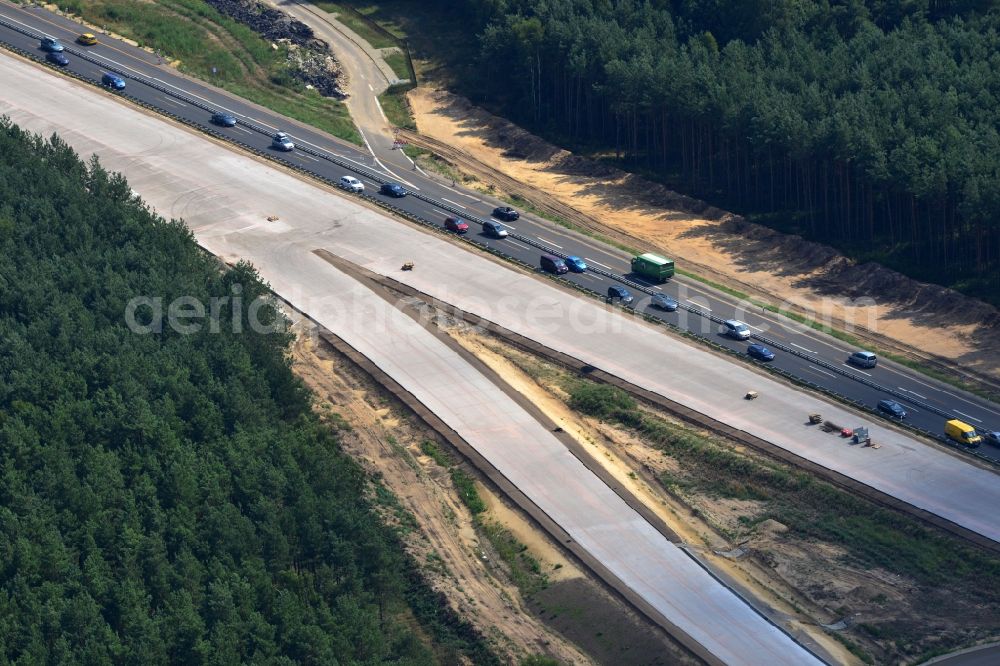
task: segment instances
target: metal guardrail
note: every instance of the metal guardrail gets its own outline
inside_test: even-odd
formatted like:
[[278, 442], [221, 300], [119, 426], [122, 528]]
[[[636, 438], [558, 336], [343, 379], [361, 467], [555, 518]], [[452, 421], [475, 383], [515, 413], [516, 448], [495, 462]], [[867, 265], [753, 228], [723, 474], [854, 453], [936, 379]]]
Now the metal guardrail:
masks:
[[[906, 394], [864, 378], [816, 356], [810, 355], [760, 334], [751, 333], [752, 338], [786, 353], [794, 355], [830, 371], [917, 406], [931, 413], [950, 419], [953, 415], [932, 405], [914, 399]], [[215, 113], [218, 108], [145, 76], [130, 71], [73, 47], [64, 45], [65, 52], [98, 66], [105, 71], [113, 72], [210, 113]], [[381, 184], [394, 181], [383, 178], [380, 174], [363, 166], [327, 153], [296, 144], [295, 150], [329, 162]], [[306, 168], [202, 126], [197, 128], [210, 132], [213, 136], [231, 142], [336, 186], [335, 182]], [[864, 403], [848, 398], [789, 372], [767, 366], [770, 371], [787, 377], [795, 382], [815, 389], [879, 416], [878, 412]], [[486, 221], [444, 201], [433, 198], [418, 192], [409, 192], [410, 196], [482, 226]], [[943, 435], [898, 422], [892, 422], [920, 435], [941, 441], [967, 454], [996, 465], [1000, 462], [954, 443]], [[588, 266], [588, 271], [608, 278], [651, 296], [657, 293], [646, 285], [601, 268]], [[432, 228], [441, 229], [439, 225], [368, 195], [360, 195], [367, 200]], [[570, 256], [532, 238], [519, 234], [509, 233], [510, 238], [563, 259]], [[0, 15], [0, 25], [38, 40], [48, 36], [7, 20]], [[725, 319], [697, 307], [678, 302], [679, 308], [721, 325]], [[181, 121], [186, 121], [168, 110], [153, 106], [131, 95], [121, 93], [131, 101]], [[266, 137], [273, 137], [273, 131], [251, 121], [241, 120], [240, 125]], [[27, 57], [40, 61], [37, 55], [0, 40], [10, 48]], [[466, 241], [509, 259], [514, 257], [467, 238]], [[68, 72], [63, 72], [82, 80], [99, 83], [91, 79]], [[593, 290], [582, 288], [593, 295]], [[986, 432], [977, 428], [977, 432]]]

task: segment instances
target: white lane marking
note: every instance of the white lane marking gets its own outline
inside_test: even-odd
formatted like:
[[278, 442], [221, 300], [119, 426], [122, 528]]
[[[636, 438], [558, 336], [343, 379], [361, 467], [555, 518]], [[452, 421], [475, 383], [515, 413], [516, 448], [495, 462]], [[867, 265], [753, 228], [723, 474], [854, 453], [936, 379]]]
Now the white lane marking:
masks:
[[900, 390], [905, 392], [910, 393], [921, 399], [927, 400], [928, 398], [927, 397], [913, 391], [900, 386], [899, 389]]
[[944, 390], [938, 387], [925, 383], [914, 378], [887, 365], [886, 364], [885, 369], [906, 378], [911, 381], [920, 385], [974, 406], [979, 409], [995, 415], [1000, 416], [1000, 412], [990, 409], [961, 396]]
[[239, 126], [240, 125], [236, 125], [235, 127], [234, 125], [234, 129], [253, 135], [254, 133], [251, 131]]
[[411, 190], [420, 191], [420, 188], [416, 186], [412, 183], [404, 179], [390, 169], [375, 156], [373, 151], [373, 160], [386, 172], [397, 180], [408, 186]]
[[424, 176], [429, 178], [428, 174], [420, 167], [415, 163], [414, 162], [414, 166], [417, 171], [418, 171]]
[[369, 179], [362, 177], [360, 180], [376, 188], [380, 188], [380, 184], [373, 181]]
[[601, 281], [604, 281], [604, 278], [600, 276], [595, 274], [591, 274], [590, 277]]
[[502, 225], [503, 226], [512, 230], [516, 230], [516, 227], [513, 226], [508, 223], [500, 221], [493, 217], [491, 217], [492, 220]]
[[358, 127], [359, 134], [361, 134], [364, 143], [371, 155], [377, 163], [377, 159], [373, 150], [366, 136], [363, 131]]
[[808, 353], [816, 355], [817, 353], [816, 351], [810, 350], [795, 343], [791, 343], [791, 345]]
[[808, 367], [813, 370], [831, 377], [836, 378], [836, 375], [812, 365], [813, 364], [808, 364]]
[[542, 242], [553, 246], [559, 249], [563, 249], [563, 247], [557, 244], [556, 244], [550, 240], [543, 238], [539, 236], [536, 236], [537, 239]]
[[658, 286], [653, 286], [653, 289], [657, 290], [662, 291], [662, 287]]
[[316, 162], [320, 162], [321, 160], [320, 159], [304, 153], [296, 153], [306, 158]]
[[711, 308], [708, 305], [700, 303], [694, 300], [690, 299], [684, 299], [688, 302], [698, 306], [700, 309], [705, 310], [711, 312]]
[[[381, 105], [375, 96], [374, 100], [379, 112], [382, 117], [384, 121], [388, 123], [388, 120]], [[369, 83], [369, 89], [371, 86]]]
[[188, 105], [184, 103], [169, 97], [162, 97], [163, 100], [182, 107], [187, 107]]
[[440, 210], [436, 208], [432, 208], [433, 211], [445, 217], [450, 217], [450, 214]]
[[454, 192], [459, 195], [462, 196], [472, 199], [472, 200], [477, 202], [481, 202], [481, 200], [476, 197], [462, 192], [455, 188]]
[[953, 409], [954, 412], [965, 417], [973, 420], [979, 423], [982, 423], [982, 420], [970, 415], [960, 411], [956, 409]]
[[374, 90], [373, 86], [369, 83], [367, 84], [370, 90], [370, 91], [374, 92]]
[[522, 248], [526, 250], [530, 250], [531, 248], [515, 240], [507, 238], [506, 242], [517, 246]]
[[872, 375], [869, 373], [859, 370], [853, 366], [846, 363], [842, 363], [843, 366], [848, 368], [855, 372], [871, 377]]
[[587, 257], [584, 257], [586, 261], [602, 267], [608, 270], [616, 270], [611, 267], [606, 265], [591, 258]]
[[444, 197], [441, 197], [443, 201], [445, 201], [457, 206], [463, 209], [467, 209], [467, 207], [451, 200]]

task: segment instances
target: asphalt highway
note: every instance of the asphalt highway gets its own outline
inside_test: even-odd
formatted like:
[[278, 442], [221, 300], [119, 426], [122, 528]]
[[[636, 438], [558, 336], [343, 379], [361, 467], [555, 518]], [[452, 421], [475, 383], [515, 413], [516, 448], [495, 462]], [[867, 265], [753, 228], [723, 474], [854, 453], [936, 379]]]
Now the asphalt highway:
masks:
[[[55, 37], [65, 43], [70, 72], [97, 82], [106, 70], [122, 74], [127, 82], [126, 95], [241, 144], [263, 151], [333, 182], [347, 174], [355, 175], [365, 184], [367, 193], [421, 218], [440, 224], [449, 215], [459, 215], [470, 221], [469, 238], [534, 267], [543, 250], [562, 255], [580, 256], [594, 271], [564, 274], [563, 279], [603, 295], [610, 285], [622, 283], [636, 296], [635, 308], [743, 354], [748, 344], [721, 336], [718, 321], [734, 317], [748, 323], [757, 338], [776, 351], [773, 367], [871, 408], [881, 399], [893, 398], [908, 411], [907, 423], [940, 437], [946, 418], [959, 418], [982, 430], [1000, 430], [1000, 406], [883, 360], [876, 368], [862, 370], [845, 365], [852, 350], [844, 344], [772, 313], [738, 308], [733, 298], [682, 277], [662, 286], [646, 283], [629, 272], [630, 255], [554, 224], [526, 215], [506, 225], [513, 237], [497, 241], [483, 234], [477, 221], [489, 219], [492, 209], [501, 202], [486, 199], [481, 194], [447, 186], [398, 160], [380, 160], [369, 146], [353, 146], [182, 74], [160, 63], [155, 55], [99, 34], [100, 44], [86, 48], [73, 42], [83, 29], [78, 23], [40, 8], [23, 8], [0, 1], [0, 40], [44, 60], [37, 37], [44, 35]], [[676, 298], [682, 308], [669, 314], [650, 307], [650, 293], [661, 291]], [[289, 133], [297, 148], [288, 154], [270, 150], [270, 134], [279, 130]], [[377, 193], [380, 181], [399, 181], [412, 195], [392, 200]], [[236, 127], [226, 128], [210, 125], [211, 110], [228, 112], [240, 120]], [[978, 453], [1000, 461], [1000, 450], [985, 444]]]

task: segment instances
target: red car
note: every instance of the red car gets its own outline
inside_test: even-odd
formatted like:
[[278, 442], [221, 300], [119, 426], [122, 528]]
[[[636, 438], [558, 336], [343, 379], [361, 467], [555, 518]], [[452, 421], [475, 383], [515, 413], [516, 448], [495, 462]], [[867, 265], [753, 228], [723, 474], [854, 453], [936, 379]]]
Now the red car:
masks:
[[448, 230], [460, 234], [464, 234], [468, 232], [469, 228], [468, 224], [459, 218], [449, 217], [445, 219], [444, 227]]

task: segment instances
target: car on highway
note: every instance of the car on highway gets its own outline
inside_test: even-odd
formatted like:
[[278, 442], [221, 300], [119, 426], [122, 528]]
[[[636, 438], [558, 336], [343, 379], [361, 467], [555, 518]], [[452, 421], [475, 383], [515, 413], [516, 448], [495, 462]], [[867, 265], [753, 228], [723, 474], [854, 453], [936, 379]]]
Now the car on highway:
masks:
[[508, 237], [508, 232], [504, 225], [492, 220], [487, 220], [483, 222], [482, 227], [484, 233], [495, 238], [502, 239]]
[[102, 74], [101, 85], [111, 88], [115, 90], [122, 90], [126, 88], [126, 83], [124, 79], [116, 74], [106, 72]]
[[856, 351], [848, 358], [848, 362], [858, 367], [865, 368], [874, 368], [877, 364], [877, 357], [874, 353], [867, 351]]
[[89, 46], [96, 45], [98, 41], [95, 35], [91, 33], [82, 33], [76, 38], [76, 42], [82, 45]]
[[570, 271], [577, 273], [584, 273], [587, 269], [587, 265], [580, 257], [572, 256], [568, 256], [565, 261]]
[[212, 123], [223, 127], [233, 127], [237, 125], [237, 119], [232, 115], [222, 112], [217, 112], [212, 115], [211, 120]]
[[444, 222], [444, 225], [447, 230], [459, 234], [464, 234], [468, 232], [469, 226], [466, 222], [459, 218], [453, 217], [447, 217]]
[[651, 306], [664, 310], [668, 312], [673, 312], [677, 310], [679, 306], [678, 302], [674, 299], [667, 295], [662, 293], [655, 293], [651, 299]]
[[763, 345], [758, 343], [750, 344], [747, 350], [747, 354], [751, 357], [758, 360], [767, 362], [768, 361], [772, 361], [775, 357], [776, 354]]
[[397, 183], [387, 182], [382, 184], [379, 191], [381, 194], [397, 198], [401, 198], [407, 196], [407, 190]]
[[621, 286], [612, 286], [608, 288], [607, 295], [607, 302], [613, 302], [617, 299], [623, 305], [630, 305], [634, 300], [634, 298], [626, 288]]
[[739, 340], [748, 340], [751, 336], [750, 328], [744, 323], [738, 320], [726, 320], [723, 324], [722, 333], [727, 336]]
[[503, 206], [494, 208], [492, 215], [496, 218], [503, 221], [515, 221], [520, 218], [518, 211], [508, 206]]
[[284, 132], [279, 131], [273, 136], [271, 146], [274, 149], [286, 152], [290, 152], [295, 148], [294, 144], [288, 135]]
[[989, 431], [984, 434], [984, 440], [988, 443], [992, 444], [996, 446], [1000, 446], [1000, 431]]
[[40, 41], [39, 47], [43, 50], [49, 52], [61, 52], [64, 50], [64, 46], [58, 41], [60, 40], [50, 37], [43, 37]]
[[565, 274], [569, 270], [563, 259], [560, 258], [553, 255], [544, 254], [540, 256], [540, 266], [544, 271], [556, 274]]
[[365, 186], [361, 181], [354, 177], [349, 175], [346, 175], [341, 177], [338, 183], [338, 186], [343, 189], [355, 193], [363, 193], [365, 190]]
[[46, 60], [56, 65], [61, 66], [66, 66], [69, 64], [69, 60], [63, 52], [48, 52], [46, 55]]
[[902, 405], [897, 402], [892, 400], [885, 399], [879, 401], [877, 405], [877, 410], [890, 416], [901, 420], [907, 416], [907, 413]]

